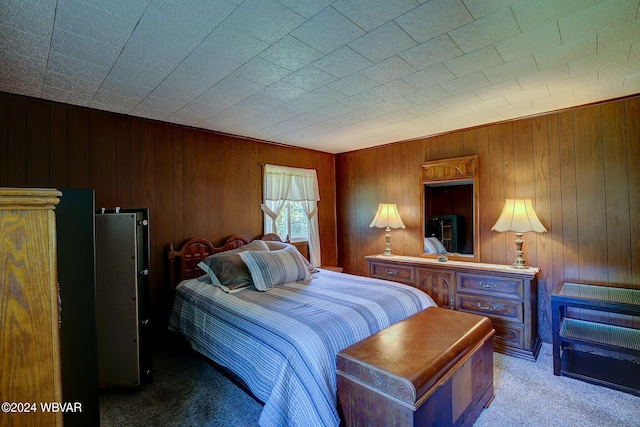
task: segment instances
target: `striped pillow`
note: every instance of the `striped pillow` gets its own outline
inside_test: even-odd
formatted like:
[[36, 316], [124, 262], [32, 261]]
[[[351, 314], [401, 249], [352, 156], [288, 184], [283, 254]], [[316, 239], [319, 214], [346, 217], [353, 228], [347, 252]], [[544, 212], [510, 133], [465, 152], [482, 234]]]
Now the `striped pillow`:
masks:
[[311, 275], [302, 260], [300, 254], [294, 246], [290, 246], [283, 249], [269, 252], [265, 251], [243, 252], [238, 254], [247, 266], [251, 274], [254, 285], [259, 291], [265, 291], [277, 285], [293, 281], [308, 279]]

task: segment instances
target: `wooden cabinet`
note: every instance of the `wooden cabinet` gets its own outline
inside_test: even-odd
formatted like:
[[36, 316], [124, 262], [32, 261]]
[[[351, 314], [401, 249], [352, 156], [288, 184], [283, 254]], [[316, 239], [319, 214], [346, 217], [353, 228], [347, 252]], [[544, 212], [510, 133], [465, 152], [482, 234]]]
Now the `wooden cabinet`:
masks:
[[[566, 376], [640, 396], [640, 364], [634, 362], [640, 355], [640, 329], [590, 320], [586, 320], [570, 315], [569, 311], [586, 309], [593, 312], [633, 316], [640, 316], [640, 290], [571, 283], [566, 283], [552, 293], [553, 350], [554, 374]], [[616, 316], [604, 316], [610, 320]]]
[[[54, 207], [59, 201], [60, 192], [52, 189], [34, 189], [0, 188], [0, 305], [0, 401], [24, 405], [19, 407], [9, 407], [10, 412], [0, 410], [0, 425], [45, 426], [62, 426], [62, 414], [58, 412], [46, 412], [41, 410], [40, 403], [61, 402], [61, 371], [59, 339], [59, 300], [56, 269], [56, 237]], [[26, 413], [25, 402], [38, 406], [29, 408], [32, 413]]]
[[365, 257], [368, 263], [370, 276], [398, 282], [417, 287], [431, 296], [438, 306], [485, 316], [490, 318], [496, 332], [494, 338], [494, 350], [499, 352], [532, 360], [537, 358], [541, 344], [537, 331], [537, 277], [539, 269], [531, 267], [522, 271], [503, 265], [457, 261], [440, 262], [430, 258], [399, 256], [387, 257], [376, 255]]

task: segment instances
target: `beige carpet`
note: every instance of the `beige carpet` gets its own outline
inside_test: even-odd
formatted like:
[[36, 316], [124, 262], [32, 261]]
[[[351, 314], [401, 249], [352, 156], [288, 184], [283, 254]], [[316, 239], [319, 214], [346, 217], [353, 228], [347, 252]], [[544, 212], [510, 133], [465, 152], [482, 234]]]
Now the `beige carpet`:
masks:
[[543, 344], [537, 362], [532, 362], [494, 352], [494, 389], [495, 397], [489, 408], [484, 410], [473, 425], [479, 427], [512, 426], [579, 427], [640, 427], [640, 397], [565, 377], [553, 376], [552, 344]]
[[[543, 344], [538, 360], [534, 362], [494, 353], [494, 380], [495, 398], [488, 409], [483, 410], [474, 425], [478, 427], [514, 427], [525, 426], [550, 427], [640, 427], [640, 397], [635, 396], [564, 377], [553, 376], [551, 344]], [[257, 426], [261, 405], [191, 351], [175, 350], [154, 353], [154, 383], [138, 391], [120, 392], [114, 391], [100, 393], [101, 423], [102, 427], [147, 426], [165, 427], [174, 426]]]

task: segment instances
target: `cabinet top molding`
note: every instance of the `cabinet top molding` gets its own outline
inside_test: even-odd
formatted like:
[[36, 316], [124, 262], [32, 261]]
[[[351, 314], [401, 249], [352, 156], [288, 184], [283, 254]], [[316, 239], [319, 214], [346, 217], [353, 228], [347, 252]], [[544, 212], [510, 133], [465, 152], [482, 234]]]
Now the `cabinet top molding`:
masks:
[[437, 160], [422, 163], [423, 172], [422, 177], [423, 182], [432, 182], [468, 179], [472, 180], [475, 176], [477, 164], [477, 155]]
[[399, 255], [395, 255], [392, 257], [385, 257], [381, 255], [370, 255], [364, 258], [369, 261], [387, 262], [393, 264], [409, 264], [430, 267], [434, 267], [446, 269], [452, 269], [460, 271], [477, 271], [507, 274], [517, 276], [528, 276], [532, 277], [539, 273], [539, 268], [530, 266], [526, 269], [515, 270], [508, 265], [461, 261], [449, 260], [445, 262], [441, 262], [431, 258], [405, 256]]
[[33, 188], [22, 188], [0, 187], [0, 210], [23, 210], [27, 209], [32, 210], [36, 209], [53, 210], [59, 202], [59, 198], [63, 194], [55, 189]]

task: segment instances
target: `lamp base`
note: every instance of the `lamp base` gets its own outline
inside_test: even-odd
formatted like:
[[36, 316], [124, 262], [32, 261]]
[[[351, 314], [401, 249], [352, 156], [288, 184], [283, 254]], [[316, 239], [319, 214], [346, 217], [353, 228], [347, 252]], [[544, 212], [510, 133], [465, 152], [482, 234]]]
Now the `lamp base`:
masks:
[[390, 231], [390, 227], [387, 227], [385, 231], [386, 231], [385, 238], [385, 248], [382, 254], [380, 255], [391, 257], [395, 255], [392, 252], [390, 242], [391, 236]]
[[516, 259], [512, 265], [511, 264], [511, 268], [516, 269], [527, 269], [530, 267], [525, 263], [524, 259], [517, 259], [516, 257]]
[[527, 269], [529, 268], [524, 259], [522, 255], [523, 255], [522, 247], [524, 242], [523, 238], [522, 240], [523, 233], [515, 233], [516, 237], [515, 241], [516, 245], [516, 257], [513, 264], [512, 263], [511, 268], [518, 269]]

